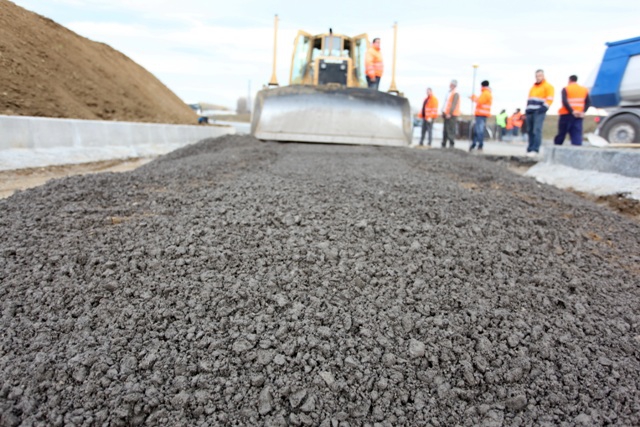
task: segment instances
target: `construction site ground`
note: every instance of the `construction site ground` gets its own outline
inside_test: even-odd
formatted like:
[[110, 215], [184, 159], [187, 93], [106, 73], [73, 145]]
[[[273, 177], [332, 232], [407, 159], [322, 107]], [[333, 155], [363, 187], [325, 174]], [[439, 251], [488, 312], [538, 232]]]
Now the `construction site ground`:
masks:
[[122, 172], [134, 169], [152, 160], [151, 158], [137, 158], [135, 159], [118, 159], [106, 161], [86, 163], [23, 169], [4, 171], [0, 171], [0, 198], [6, 198], [18, 191], [42, 185], [51, 180], [64, 178], [69, 176], [108, 172]]
[[426, 150], [334, 145], [262, 143], [246, 135], [233, 135], [188, 146], [127, 172], [70, 176], [0, 199], [0, 324], [0, 425], [219, 425], [424, 426], [640, 425], [640, 303], [639, 274], [640, 224], [583, 198], [513, 173], [504, 165], [454, 150]]
[[[239, 425], [344, 427], [349, 426], [640, 426], [640, 231], [637, 202], [613, 195], [604, 198], [564, 191], [522, 175], [535, 162], [522, 158], [523, 144], [488, 142], [483, 155], [468, 155], [464, 140], [453, 150], [260, 142], [246, 134], [246, 114], [243, 134], [202, 141], [163, 156], [0, 172], [0, 426], [216, 426]], [[0, 0], [0, 114], [162, 123], [196, 123], [196, 113], [151, 74], [111, 47], [82, 38], [52, 21]], [[547, 119], [544, 138], [554, 136], [554, 117]]]
[[[49, 180], [62, 178], [68, 176], [107, 172], [120, 172], [132, 170], [154, 159], [152, 158], [136, 158], [132, 159], [117, 159], [99, 162], [43, 167], [4, 171], [0, 171], [0, 198], [5, 198], [17, 191], [45, 184]], [[480, 157], [503, 165], [513, 172], [521, 175], [527, 172], [537, 161], [523, 157], [526, 146], [524, 142], [518, 140], [506, 142], [486, 141], [484, 152]], [[636, 221], [640, 221], [640, 201], [618, 194], [600, 196], [568, 189], [572, 192]], [[239, 133], [247, 133], [249, 128], [241, 121], [236, 127]], [[469, 141], [461, 140], [457, 149], [464, 151], [469, 146]], [[434, 148], [439, 147], [439, 142], [434, 144]], [[416, 137], [414, 144], [418, 142]]]

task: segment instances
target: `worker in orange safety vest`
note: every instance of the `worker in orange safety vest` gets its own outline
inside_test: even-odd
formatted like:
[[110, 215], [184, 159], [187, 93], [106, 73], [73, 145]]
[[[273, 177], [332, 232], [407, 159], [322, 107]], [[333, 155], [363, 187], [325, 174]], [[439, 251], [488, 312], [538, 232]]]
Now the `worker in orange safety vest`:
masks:
[[380, 50], [380, 39], [375, 37], [366, 53], [365, 60], [365, 70], [367, 82], [369, 88], [378, 90], [380, 80], [383, 73], [383, 59]]
[[513, 118], [514, 117], [510, 116], [508, 117], [507, 118], [507, 126], [505, 131], [505, 135], [507, 135], [507, 140], [510, 141], [511, 139], [510, 135], [513, 135]]
[[438, 114], [438, 99], [433, 94], [431, 88], [427, 88], [427, 95], [424, 101], [421, 109], [418, 114], [418, 117], [422, 119], [421, 137], [419, 142], [419, 146], [423, 146], [425, 135], [428, 131], [428, 146], [431, 146], [432, 142], [432, 133], [433, 123]]
[[478, 97], [475, 94], [471, 96], [472, 101], [476, 102], [475, 112], [474, 113], [475, 117], [474, 130], [472, 139], [472, 143], [469, 149], [471, 152], [476, 146], [478, 151], [482, 151], [487, 118], [491, 115], [492, 95], [491, 89], [489, 87], [489, 82], [486, 80], [481, 82], [481, 93]]
[[585, 111], [590, 107], [590, 99], [588, 89], [578, 84], [577, 83], [577, 76], [573, 75], [569, 77], [569, 83], [562, 91], [562, 106], [559, 111], [558, 133], [554, 139], [554, 145], [562, 145], [567, 133], [570, 134], [571, 144], [577, 146], [582, 145], [583, 121]]
[[458, 82], [455, 79], [450, 82], [450, 91], [447, 96], [442, 112], [444, 120], [444, 128], [443, 133], [442, 148], [445, 148], [448, 140], [450, 148], [453, 148], [455, 144], [455, 138], [457, 118], [460, 116], [460, 97], [456, 90]]
[[542, 141], [542, 133], [543, 125], [546, 114], [552, 103], [554, 98], [554, 87], [545, 80], [544, 71], [540, 69], [535, 72], [536, 81], [530, 90], [526, 110], [526, 117], [528, 137], [527, 157], [535, 157], [538, 155]]
[[511, 121], [513, 129], [513, 136], [517, 136], [519, 132], [522, 127], [524, 121], [523, 118], [523, 114], [522, 114], [520, 109], [518, 107], [511, 117]]

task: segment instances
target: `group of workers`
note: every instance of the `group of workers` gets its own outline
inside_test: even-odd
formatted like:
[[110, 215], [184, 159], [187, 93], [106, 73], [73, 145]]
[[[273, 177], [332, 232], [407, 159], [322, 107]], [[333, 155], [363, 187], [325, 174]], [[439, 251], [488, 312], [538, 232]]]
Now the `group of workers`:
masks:
[[[496, 118], [499, 141], [507, 135], [518, 135], [519, 131], [528, 136], [527, 156], [534, 157], [538, 155], [541, 145], [544, 120], [554, 98], [554, 87], [545, 80], [543, 69], [535, 72], [536, 80], [529, 92], [526, 109], [524, 115], [519, 108], [510, 116], [503, 109]], [[554, 139], [554, 145], [562, 145], [568, 133], [572, 145], [582, 146], [583, 123], [584, 113], [590, 106], [589, 90], [577, 83], [577, 76], [571, 75], [567, 85], [562, 90], [562, 102], [559, 112], [558, 132]], [[481, 81], [481, 92], [479, 96], [474, 95], [470, 97], [475, 104], [473, 132], [469, 151], [482, 150], [487, 119], [491, 116], [491, 108], [493, 99], [489, 81]], [[454, 146], [455, 124], [460, 114], [460, 98], [456, 91], [457, 81], [452, 79], [445, 105], [441, 112], [444, 120], [442, 147], [446, 146], [448, 141], [450, 147]], [[434, 121], [438, 116], [438, 102], [429, 87], [422, 107], [417, 116], [422, 119], [422, 131], [419, 145], [423, 145], [426, 133], [428, 136], [428, 146], [432, 143], [431, 131]]]
[[[519, 130], [528, 136], [527, 156], [534, 157], [538, 155], [542, 141], [542, 131], [546, 114], [554, 99], [554, 87], [545, 80], [544, 71], [540, 69], [535, 72], [535, 82], [529, 92], [526, 109], [524, 115], [519, 108], [510, 117], [504, 109], [496, 118], [500, 141], [508, 132], [516, 136]], [[590, 106], [588, 89], [577, 83], [577, 76], [571, 75], [568, 84], [562, 91], [562, 103], [559, 113], [558, 132], [554, 139], [554, 144], [562, 145], [568, 133], [572, 145], [582, 145], [583, 122], [584, 114]], [[482, 150], [487, 119], [491, 116], [491, 109], [493, 98], [488, 80], [483, 80], [480, 95], [470, 97], [475, 104], [472, 140], [469, 150]], [[456, 124], [460, 113], [461, 100], [457, 91], [458, 81], [453, 79], [449, 84], [450, 90], [440, 112], [444, 121], [442, 147], [454, 147], [455, 141]], [[431, 88], [427, 88], [427, 95], [417, 116], [422, 119], [421, 137], [419, 143], [422, 147], [426, 135], [428, 135], [428, 145], [431, 146], [433, 124], [438, 115], [438, 100], [433, 93]], [[377, 90], [383, 71], [383, 63], [380, 51], [380, 38], [375, 38], [367, 52], [365, 62], [367, 83], [369, 88]]]
[[496, 115], [495, 131], [494, 133], [497, 140], [502, 141], [505, 137], [512, 136], [516, 137], [520, 134], [524, 137], [526, 134], [526, 115], [522, 113], [520, 108], [517, 108], [515, 112], [511, 115], [510, 115], [503, 109], [500, 113]]

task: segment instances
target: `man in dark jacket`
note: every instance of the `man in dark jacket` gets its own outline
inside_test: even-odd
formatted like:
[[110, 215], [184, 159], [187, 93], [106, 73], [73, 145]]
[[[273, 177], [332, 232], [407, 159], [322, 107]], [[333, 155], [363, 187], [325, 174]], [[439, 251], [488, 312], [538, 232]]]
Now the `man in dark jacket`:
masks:
[[554, 139], [554, 145], [562, 145], [568, 132], [572, 145], [578, 146], [582, 145], [583, 122], [584, 114], [590, 106], [590, 99], [588, 89], [582, 86], [577, 84], [577, 76], [573, 75], [569, 77], [568, 86], [562, 89], [562, 106], [559, 111], [558, 133]]

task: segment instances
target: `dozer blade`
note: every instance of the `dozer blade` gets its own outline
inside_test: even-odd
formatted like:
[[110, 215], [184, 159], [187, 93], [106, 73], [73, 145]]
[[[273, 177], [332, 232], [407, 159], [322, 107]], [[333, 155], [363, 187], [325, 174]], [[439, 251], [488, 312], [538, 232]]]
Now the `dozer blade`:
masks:
[[261, 90], [257, 95], [252, 115], [251, 134], [262, 140], [376, 145], [385, 146], [408, 146], [412, 138], [412, 128], [410, 107], [407, 99], [382, 92], [361, 88], [340, 88], [293, 85], [285, 87]]

